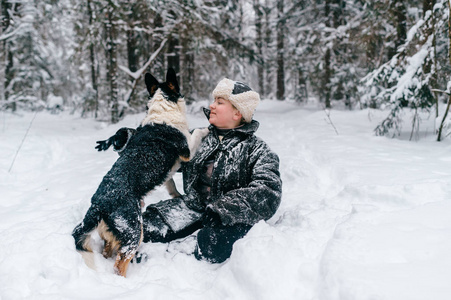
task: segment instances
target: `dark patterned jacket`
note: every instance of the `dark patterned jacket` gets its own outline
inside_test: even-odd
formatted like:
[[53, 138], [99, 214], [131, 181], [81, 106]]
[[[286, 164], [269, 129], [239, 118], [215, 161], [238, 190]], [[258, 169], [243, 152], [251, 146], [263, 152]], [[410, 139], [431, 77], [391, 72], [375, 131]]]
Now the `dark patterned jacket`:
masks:
[[[281, 201], [282, 185], [279, 170], [279, 158], [268, 146], [264, 141], [254, 135], [259, 126], [258, 121], [253, 121], [230, 131], [224, 136], [221, 143], [214, 125], [209, 127], [210, 132], [203, 140], [196, 154], [189, 162], [182, 165], [184, 188], [185, 195], [181, 197], [162, 201], [150, 206], [158, 210], [170, 227], [176, 232], [201, 219], [207, 208], [218, 214], [223, 225], [246, 224], [251, 226], [261, 220], [267, 220], [274, 215]], [[199, 180], [204, 163], [214, 153], [215, 159], [211, 179], [210, 197], [207, 202], [200, 194]]]

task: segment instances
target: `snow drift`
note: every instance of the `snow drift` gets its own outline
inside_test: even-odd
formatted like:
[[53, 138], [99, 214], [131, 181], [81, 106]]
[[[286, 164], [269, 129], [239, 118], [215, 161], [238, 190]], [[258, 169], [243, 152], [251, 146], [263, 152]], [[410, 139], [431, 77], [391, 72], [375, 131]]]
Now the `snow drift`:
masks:
[[[64, 113], [57, 115], [38, 113], [9, 173], [12, 161], [34, 115], [30, 113], [16, 114], [0, 113], [0, 297], [4, 300], [15, 299], [357, 299], [448, 299], [451, 294], [451, 142], [434, 142], [432, 120], [422, 125], [421, 139], [417, 142], [373, 136], [373, 128], [386, 114], [378, 111], [331, 111], [331, 118], [338, 131], [337, 135], [323, 112], [293, 104], [266, 100], [261, 103], [255, 117], [262, 125], [257, 132], [281, 158], [281, 173], [283, 181], [283, 200], [277, 213], [270, 221], [258, 223], [246, 237], [236, 243], [232, 257], [223, 264], [216, 265], [198, 261], [191, 254], [195, 240], [191, 237], [168, 244], [143, 244], [140, 250], [150, 255], [147, 262], [129, 267], [127, 279], [113, 275], [113, 259], [104, 259], [100, 253], [94, 254], [99, 271], [89, 270], [76, 250], [70, 232], [82, 218], [99, 183], [118, 156], [113, 151], [98, 153], [94, 148], [96, 140], [105, 139], [122, 126], [136, 127], [143, 115], [129, 116], [119, 124], [109, 125]], [[164, 188], [159, 188], [146, 198], [147, 205], [169, 197]], [[207, 122], [200, 112], [189, 115], [190, 127], [206, 126]], [[181, 185], [181, 177], [176, 177], [177, 184]]]

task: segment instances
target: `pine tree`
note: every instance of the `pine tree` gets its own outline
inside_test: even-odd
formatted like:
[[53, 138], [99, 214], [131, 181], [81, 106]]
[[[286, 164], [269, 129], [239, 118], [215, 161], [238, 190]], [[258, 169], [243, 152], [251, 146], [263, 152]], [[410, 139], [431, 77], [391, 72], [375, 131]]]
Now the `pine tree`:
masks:
[[117, 30], [117, 11], [118, 7], [113, 1], [109, 1], [108, 6], [105, 12], [106, 16], [105, 24], [106, 42], [108, 72], [110, 87], [110, 98], [109, 98], [111, 110], [111, 121], [113, 124], [119, 122], [119, 108], [118, 73], [118, 58], [117, 39], [118, 35]]
[[[412, 128], [411, 139], [415, 130], [418, 130], [419, 122], [419, 111], [429, 111], [431, 107], [435, 104], [435, 100], [431, 91], [431, 85], [435, 69], [430, 67], [434, 59], [435, 52], [433, 45], [434, 36], [430, 30], [433, 19], [434, 13], [444, 15], [443, 9], [444, 5], [440, 6], [435, 6], [438, 11], [426, 13], [409, 31], [405, 43], [399, 46], [396, 54], [386, 63], [366, 76], [363, 81], [366, 88], [363, 92], [371, 98], [366, 98], [366, 102], [375, 101], [378, 106], [384, 105], [390, 108], [390, 112], [386, 119], [375, 129], [376, 135], [399, 134], [401, 129], [401, 116], [403, 109], [408, 108], [414, 111], [414, 117], [412, 123]], [[439, 27], [444, 24], [438, 24]]]
[[1, 75], [0, 80], [2, 81], [1, 88], [0, 99], [3, 103], [7, 99], [9, 94], [6, 90], [11, 80], [13, 75], [11, 71], [13, 64], [13, 54], [11, 50], [11, 42], [8, 37], [13, 32], [12, 19], [11, 13], [12, 14], [14, 10], [17, 10], [17, 3], [13, 9], [13, 4], [6, 0], [1, 0], [1, 12], [2, 16], [1, 23], [1, 44], [2, 46], [0, 58], [1, 70], [4, 70]]
[[52, 0], [46, 0], [38, 2], [26, 0], [18, 1], [2, 1], [2, 33], [1, 38], [3, 47], [2, 56], [6, 63], [0, 65], [3, 78], [2, 109], [24, 109], [39, 110], [44, 108], [61, 107], [71, 96], [72, 91], [71, 84], [71, 78], [72, 72], [67, 63], [69, 59], [72, 47], [70, 19], [67, 12], [70, 4], [68, 0], [64, 0], [56, 2]]
[[40, 12], [33, 2], [29, 1], [22, 1], [16, 4], [16, 14], [11, 16], [14, 20], [14, 32], [8, 40], [12, 57], [11, 61], [13, 63], [7, 67], [6, 72], [11, 79], [5, 88], [5, 92], [8, 97], [5, 101], [7, 107], [11, 107], [14, 110], [18, 108], [31, 109], [41, 109], [45, 107], [45, 102], [41, 101], [46, 98], [51, 90], [52, 81], [54, 77], [49, 67], [49, 55], [46, 53], [43, 41], [35, 25], [39, 22], [41, 17]]
[[[226, 77], [247, 82], [265, 98], [305, 100], [309, 97], [319, 99], [327, 107], [357, 107], [392, 108], [390, 115], [378, 129], [379, 134], [393, 133], [400, 128], [401, 113], [407, 108], [413, 109], [415, 117], [413, 127], [418, 128], [420, 111], [436, 108], [435, 116], [442, 117], [439, 107], [446, 100], [443, 94], [433, 90], [444, 90], [451, 67], [444, 58], [448, 48], [447, 37], [448, 32], [443, 20], [445, 0], [376, 1], [332, 0], [162, 0], [158, 2], [143, 0], [93, 0], [83, 1], [65, 0], [19, 1], [0, 0], [2, 13], [0, 79], [4, 85], [0, 89], [1, 109], [41, 109], [49, 106], [49, 100], [54, 96], [63, 98], [64, 104], [80, 110], [83, 116], [94, 115], [98, 119], [116, 122], [126, 113], [142, 112], [148, 96], [139, 78], [146, 70], [158, 77], [163, 77], [168, 66], [176, 67], [183, 92], [188, 101], [210, 97], [210, 92], [221, 78]], [[423, 4], [423, 11], [416, 8]], [[445, 120], [443, 130], [448, 128]]]

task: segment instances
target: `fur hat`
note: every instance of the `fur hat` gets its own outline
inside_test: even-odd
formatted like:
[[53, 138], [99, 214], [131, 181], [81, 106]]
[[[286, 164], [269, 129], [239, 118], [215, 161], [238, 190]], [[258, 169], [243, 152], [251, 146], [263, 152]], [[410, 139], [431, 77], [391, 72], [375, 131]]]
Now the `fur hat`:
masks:
[[243, 117], [246, 123], [251, 123], [253, 115], [256, 108], [260, 101], [260, 97], [258, 93], [252, 90], [247, 84], [240, 82], [224, 78], [218, 84], [212, 93], [214, 98], [221, 97], [229, 101], [239, 110]]

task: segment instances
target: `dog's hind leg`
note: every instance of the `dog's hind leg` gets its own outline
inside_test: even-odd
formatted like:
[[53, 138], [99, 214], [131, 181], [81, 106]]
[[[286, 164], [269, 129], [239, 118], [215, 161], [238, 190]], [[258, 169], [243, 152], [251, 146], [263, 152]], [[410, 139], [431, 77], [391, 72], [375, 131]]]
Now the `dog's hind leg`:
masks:
[[82, 222], [73, 229], [72, 235], [75, 241], [75, 246], [78, 252], [80, 252], [87, 266], [92, 269], [96, 270], [95, 264], [94, 257], [90, 243], [90, 239], [91, 233], [97, 226], [99, 222], [100, 218], [99, 212], [97, 208], [92, 205], [88, 210]]
[[97, 229], [100, 237], [104, 240], [104, 247], [102, 253], [105, 258], [108, 258], [112, 257], [114, 251], [116, 251], [120, 247], [120, 243], [109, 229], [105, 222], [102, 220], [99, 225]]
[[116, 261], [114, 267], [115, 273], [122, 276], [126, 277], [126, 273], [129, 265], [131, 261], [134, 257], [137, 252], [138, 248], [141, 243], [143, 239], [143, 228], [141, 223], [141, 230], [139, 239], [139, 243], [137, 244], [126, 245], [126, 247], [122, 247], [120, 248], [116, 257]]
[[135, 251], [132, 253], [118, 253], [114, 267], [115, 273], [124, 277], [126, 277], [126, 274], [129, 264], [137, 252]]
[[126, 275], [129, 264], [135, 255], [143, 239], [143, 231], [142, 214], [140, 208], [139, 209], [128, 207], [123, 207], [111, 215], [106, 221], [106, 223], [117, 240], [119, 244], [119, 248], [117, 252], [114, 268], [115, 273], [125, 277]]
[[102, 253], [102, 254], [104, 258], [108, 258], [112, 257], [114, 248], [113, 243], [112, 245], [111, 241], [105, 240], [104, 243], [104, 247]]
[[90, 244], [90, 235], [92, 231], [96, 228], [100, 221], [100, 215], [98, 210], [96, 206], [91, 206], [88, 210], [82, 222], [75, 227], [72, 233], [72, 235], [75, 241], [75, 246], [78, 251], [87, 251], [92, 252]]

